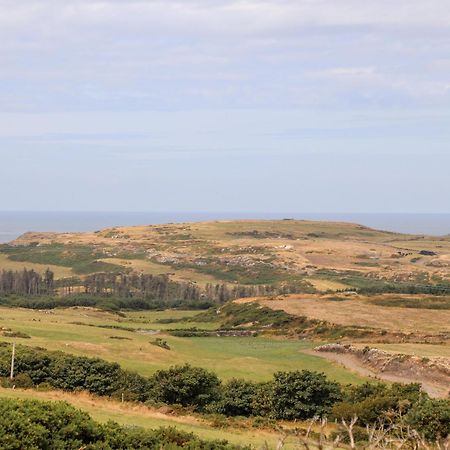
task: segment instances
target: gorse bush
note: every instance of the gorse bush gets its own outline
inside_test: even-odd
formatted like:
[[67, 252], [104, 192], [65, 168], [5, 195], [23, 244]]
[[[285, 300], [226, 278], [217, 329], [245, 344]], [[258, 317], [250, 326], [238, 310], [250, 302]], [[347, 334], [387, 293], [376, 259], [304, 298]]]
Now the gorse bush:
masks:
[[247, 416], [254, 415], [254, 407], [253, 403], [257, 392], [257, 385], [254, 383], [246, 380], [238, 379], [232, 379], [225, 384], [222, 388], [220, 398], [212, 408], [216, 412], [229, 416]]
[[410, 408], [405, 418], [407, 423], [412, 427], [424, 435], [426, 439], [433, 440], [440, 438], [444, 438], [450, 435], [450, 402], [447, 400], [426, 399], [416, 403]]
[[178, 404], [186, 407], [193, 406], [200, 409], [218, 399], [221, 383], [217, 376], [213, 373], [202, 368], [191, 367], [187, 364], [183, 366], [176, 366], [166, 370], [161, 370], [157, 372], [150, 378], [151, 390], [150, 396], [153, 400], [170, 404]]
[[41, 402], [28, 400], [24, 401], [4, 399], [0, 403], [0, 441], [2, 450], [71, 450], [75, 449], [96, 450], [159, 450], [163, 448], [167, 450], [185, 449], [190, 450], [236, 450], [245, 448], [229, 444], [225, 441], [204, 441], [192, 434], [179, 431], [173, 428], [162, 428], [155, 430], [144, 430], [137, 427], [129, 428], [123, 427], [113, 422], [103, 425], [92, 420], [88, 414], [78, 410], [64, 402]]
[[341, 399], [341, 389], [338, 383], [330, 381], [322, 374], [304, 370], [305, 371], [285, 372], [279, 372], [274, 375], [273, 390], [272, 413], [276, 419], [307, 419], [316, 416], [322, 416], [326, 414], [331, 406]]
[[406, 413], [411, 407], [423, 398], [428, 398], [426, 394], [421, 391], [420, 385], [416, 383], [406, 385], [395, 383], [390, 386], [380, 383], [374, 384], [366, 383], [360, 386], [352, 387], [344, 396], [343, 401], [334, 405], [332, 409], [332, 417], [338, 420], [343, 419], [349, 421], [352, 417], [357, 416], [361, 425], [369, 425], [377, 422], [387, 413]]

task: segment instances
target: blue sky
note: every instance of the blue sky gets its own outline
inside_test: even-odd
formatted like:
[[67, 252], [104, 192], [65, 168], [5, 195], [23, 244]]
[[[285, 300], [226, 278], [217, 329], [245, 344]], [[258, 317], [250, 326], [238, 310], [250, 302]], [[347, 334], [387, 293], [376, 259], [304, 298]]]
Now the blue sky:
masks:
[[446, 0], [264, 0], [184, 0], [180, 1], [58, 0], [0, 0], [0, 188], [2, 193], [0, 209], [31, 210], [133, 210], [311, 212], [450, 212], [450, 2]]

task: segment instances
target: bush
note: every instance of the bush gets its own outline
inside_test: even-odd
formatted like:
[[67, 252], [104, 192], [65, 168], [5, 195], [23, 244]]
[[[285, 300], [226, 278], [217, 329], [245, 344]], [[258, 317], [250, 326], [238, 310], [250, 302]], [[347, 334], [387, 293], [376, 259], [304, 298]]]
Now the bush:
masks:
[[170, 350], [170, 347], [166, 340], [159, 338], [154, 339], [156, 340], [150, 341], [150, 344], [160, 347], [167, 350]]
[[34, 384], [29, 375], [25, 374], [22, 373], [15, 376], [13, 380], [11, 382], [15, 387], [25, 389], [29, 389], [34, 387]]
[[407, 423], [413, 428], [417, 430], [429, 440], [434, 440], [440, 438], [444, 438], [450, 435], [450, 402], [447, 400], [443, 400], [427, 399], [427, 400], [416, 403], [409, 411], [405, 418]]
[[332, 417], [338, 420], [344, 419], [348, 421], [356, 415], [361, 425], [369, 425], [383, 420], [388, 412], [399, 412], [406, 413], [409, 409], [414, 404], [422, 398], [427, 398], [426, 394], [422, 392], [419, 384], [415, 383], [404, 385], [399, 383], [395, 383], [390, 386], [380, 383], [364, 383], [363, 385], [352, 387], [346, 394], [343, 402], [335, 404], [332, 409]]
[[3, 334], [3, 336], [13, 338], [17, 338], [30, 339], [31, 337], [31, 336], [23, 332], [19, 331], [4, 331]]
[[304, 371], [284, 372], [279, 372], [274, 375], [272, 406], [272, 414], [278, 419], [285, 419], [289, 420], [298, 419], [302, 420], [318, 416], [323, 416], [335, 402], [341, 399], [341, 394], [340, 387], [337, 383], [327, 380], [324, 374], [303, 370]]
[[202, 368], [196, 368], [187, 364], [183, 366], [177, 366], [156, 372], [150, 379], [151, 389], [151, 398], [155, 401], [160, 401], [169, 404], [178, 404], [184, 406], [192, 406], [197, 409], [201, 409], [210, 403], [218, 399], [219, 395], [220, 382], [217, 375]]
[[398, 401], [395, 397], [387, 396], [374, 396], [356, 403], [348, 402], [342, 402], [334, 405], [331, 412], [332, 417], [338, 420], [344, 419], [344, 420], [349, 421], [356, 415], [358, 418], [358, 422], [362, 425], [368, 425], [383, 421], [387, 412], [391, 410], [395, 410], [398, 405]]
[[225, 441], [204, 441], [189, 433], [180, 432], [173, 428], [162, 428], [155, 430], [144, 430], [137, 427], [129, 428], [120, 426], [112, 421], [103, 426], [91, 419], [87, 413], [78, 410], [64, 402], [42, 402], [27, 400], [23, 401], [4, 399], [0, 404], [0, 440], [2, 450], [42, 449], [47, 450], [69, 450], [83, 448], [94, 450], [159, 450], [163, 448], [173, 450], [183, 449], [188, 450], [235, 450], [244, 448], [229, 444]]
[[273, 382], [258, 383], [255, 388], [255, 394], [252, 403], [252, 407], [253, 415], [258, 416], [264, 416], [266, 417], [271, 415], [272, 411], [273, 386]]
[[[94, 394], [104, 396], [110, 396], [118, 390], [129, 391], [136, 399], [146, 400], [150, 386], [147, 379], [137, 374], [125, 371], [116, 363], [112, 363], [96, 358], [79, 357], [59, 352], [54, 352], [38, 348], [30, 348], [18, 345], [16, 349], [15, 371], [16, 375], [14, 381], [21, 377], [27, 376], [35, 386], [45, 382], [53, 388], [70, 391], [79, 390], [86, 390]], [[0, 377], [7, 377], [10, 372], [10, 363], [11, 353], [9, 344], [0, 343]]]
[[214, 406], [214, 410], [219, 413], [229, 416], [249, 416], [253, 414], [253, 409], [252, 405], [257, 389], [255, 383], [240, 379], [232, 379], [224, 385], [221, 391], [221, 398]]

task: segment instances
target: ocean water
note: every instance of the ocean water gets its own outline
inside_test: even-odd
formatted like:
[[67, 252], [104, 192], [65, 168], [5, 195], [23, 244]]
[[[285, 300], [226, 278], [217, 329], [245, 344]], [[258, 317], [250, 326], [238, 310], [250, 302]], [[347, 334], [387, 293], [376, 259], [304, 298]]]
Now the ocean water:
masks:
[[407, 233], [437, 235], [450, 235], [450, 214], [422, 214], [360, 213], [303, 213], [209, 212], [25, 212], [0, 212], [0, 242], [7, 242], [28, 231], [52, 231], [59, 232], [82, 231], [93, 231], [104, 228], [116, 226], [155, 224], [214, 220], [251, 219], [277, 219], [290, 218], [312, 220], [345, 221], [357, 223], [378, 229]]

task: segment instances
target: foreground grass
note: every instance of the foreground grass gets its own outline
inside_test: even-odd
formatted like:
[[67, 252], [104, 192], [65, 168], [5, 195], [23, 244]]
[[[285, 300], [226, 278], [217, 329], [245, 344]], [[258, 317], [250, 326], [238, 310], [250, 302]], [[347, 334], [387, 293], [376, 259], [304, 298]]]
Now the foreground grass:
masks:
[[[73, 308], [48, 311], [35, 311], [16, 308], [0, 308], [0, 327], [9, 328], [29, 335], [31, 339], [20, 339], [21, 343], [31, 346], [39, 346], [52, 350], [60, 350], [74, 354], [100, 358], [117, 362], [124, 368], [136, 371], [148, 377], [157, 370], [178, 364], [188, 363], [215, 371], [223, 379], [241, 377], [257, 381], [269, 380], [274, 372], [307, 369], [323, 372], [330, 378], [342, 383], [361, 383], [365, 378], [320, 357], [303, 353], [313, 347], [316, 343], [305, 341], [292, 341], [259, 337], [255, 338], [229, 337], [182, 338], [161, 334], [156, 335], [167, 341], [171, 349], [167, 350], [151, 344], [155, 337], [152, 330], [170, 327], [180, 327], [180, 323], [170, 324], [159, 324], [155, 320], [171, 317], [178, 318], [195, 313], [184, 311], [147, 312], [132, 313], [123, 319], [113, 314], [88, 308]], [[98, 325], [120, 327], [119, 329], [102, 328]], [[11, 338], [1, 336], [0, 340], [11, 342]], [[135, 330], [141, 328], [147, 331], [129, 331], [128, 328]], [[204, 328], [209, 324], [196, 324]]]
[[41, 392], [30, 390], [15, 390], [0, 388], [0, 400], [4, 398], [31, 399], [51, 401], [66, 401], [76, 407], [89, 413], [94, 420], [104, 423], [110, 420], [126, 426], [137, 426], [149, 429], [172, 426], [182, 431], [191, 432], [206, 440], [225, 439], [234, 444], [251, 444], [259, 449], [266, 441], [270, 448], [275, 448], [278, 440], [279, 434], [273, 431], [257, 429], [228, 427], [221, 429], [215, 428], [208, 421], [192, 416], [175, 416], [161, 413], [155, 409], [148, 408], [142, 405], [137, 405], [130, 403], [121, 403], [108, 399], [95, 397], [86, 393], [69, 393], [58, 391]]

